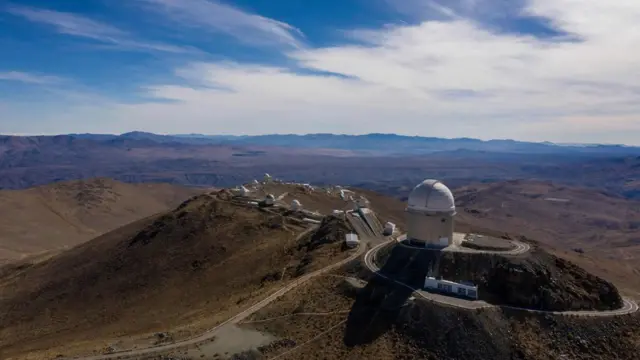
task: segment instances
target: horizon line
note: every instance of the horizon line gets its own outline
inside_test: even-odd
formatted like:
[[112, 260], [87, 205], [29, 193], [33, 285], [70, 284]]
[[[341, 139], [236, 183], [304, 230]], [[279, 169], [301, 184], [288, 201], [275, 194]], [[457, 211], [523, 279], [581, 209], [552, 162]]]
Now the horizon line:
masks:
[[361, 137], [375, 135], [379, 135], [394, 136], [410, 138], [437, 139], [448, 140], [474, 140], [483, 142], [498, 141], [510, 141], [522, 143], [556, 146], [581, 147], [604, 146], [613, 146], [633, 148], [640, 148], [640, 145], [633, 145], [617, 143], [587, 143], [540, 141], [534, 141], [520, 140], [509, 138], [498, 138], [486, 139], [469, 137], [465, 136], [459, 137], [445, 137], [414, 135], [409, 135], [394, 133], [382, 133], [378, 132], [357, 134], [333, 133], [328, 132], [306, 133], [301, 134], [291, 133], [271, 133], [247, 135], [245, 134], [214, 134], [192, 133], [158, 133], [136, 130], [120, 133], [93, 133], [89, 132], [75, 133], [0, 133], [0, 137], [45, 137], [68, 136], [95, 135], [93, 136], [121, 136], [134, 133], [148, 134], [157, 136], [178, 137], [188, 136], [195, 137], [249, 137], [272, 136], [296, 136], [300, 137], [318, 135], [325, 135], [355, 137]]

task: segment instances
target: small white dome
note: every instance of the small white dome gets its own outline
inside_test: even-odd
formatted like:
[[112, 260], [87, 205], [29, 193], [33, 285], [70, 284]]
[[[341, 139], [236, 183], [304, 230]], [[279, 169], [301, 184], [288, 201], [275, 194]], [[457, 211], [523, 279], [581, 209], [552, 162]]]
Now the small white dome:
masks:
[[271, 194], [270, 194], [266, 196], [266, 199], [273, 200], [275, 200], [275, 196]]
[[449, 188], [439, 181], [437, 180], [427, 179], [415, 187], [410, 193], [408, 201], [408, 209], [410, 210], [424, 212], [436, 212], [455, 213], [455, 201], [452, 193]]

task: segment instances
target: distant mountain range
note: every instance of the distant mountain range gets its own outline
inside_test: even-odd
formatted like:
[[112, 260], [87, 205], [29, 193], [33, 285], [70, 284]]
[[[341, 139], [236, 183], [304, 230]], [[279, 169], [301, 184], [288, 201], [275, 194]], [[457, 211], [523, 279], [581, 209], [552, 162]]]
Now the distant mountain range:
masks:
[[75, 134], [52, 136], [0, 136], [0, 189], [17, 189], [59, 181], [98, 177], [107, 177], [127, 182], [160, 182], [196, 186], [232, 186], [261, 177], [266, 171], [283, 179], [315, 183], [333, 183], [359, 186], [395, 195], [406, 194], [408, 188], [427, 177], [442, 179], [455, 187], [474, 182], [520, 179], [536, 179], [603, 189], [628, 198], [640, 199], [640, 148], [608, 145], [580, 146], [564, 146], [548, 143], [535, 143], [507, 140], [447, 139], [403, 136], [386, 134], [350, 135], [317, 134], [301, 135], [223, 136], [187, 135], [162, 135], [140, 132], [119, 135], [97, 134]]
[[323, 133], [302, 135], [286, 134], [274, 134], [251, 136], [185, 134], [169, 135], [161, 135], [145, 132], [136, 131], [119, 135], [97, 134], [69, 134], [73, 137], [98, 141], [110, 141], [118, 139], [126, 139], [145, 140], [160, 143], [178, 143], [194, 145], [238, 145], [337, 149], [371, 153], [376, 155], [427, 154], [448, 151], [472, 151], [504, 153], [551, 154], [558, 153], [569, 154], [640, 155], [640, 147], [636, 147], [620, 145], [604, 145], [556, 144], [548, 142], [537, 143], [512, 140], [482, 140], [470, 138], [455, 138], [451, 139], [432, 137], [409, 136], [375, 133], [363, 135], [344, 135]]

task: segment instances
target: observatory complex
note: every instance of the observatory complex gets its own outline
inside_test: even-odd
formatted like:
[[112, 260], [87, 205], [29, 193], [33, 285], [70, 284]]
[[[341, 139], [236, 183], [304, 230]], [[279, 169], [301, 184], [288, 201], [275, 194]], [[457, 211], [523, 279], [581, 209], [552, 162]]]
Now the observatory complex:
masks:
[[455, 202], [453, 195], [449, 188], [437, 180], [428, 179], [417, 185], [410, 193], [406, 210], [407, 224], [407, 239], [409, 243], [415, 246], [430, 248], [444, 248], [453, 244], [454, 221], [454, 217], [456, 213]]
[[442, 252], [489, 253], [508, 255], [517, 255], [529, 250], [529, 246], [515, 241], [482, 236], [474, 234], [464, 234], [454, 232], [454, 220], [456, 213], [455, 199], [450, 189], [439, 180], [427, 179], [420, 183], [411, 191], [405, 212], [406, 216], [407, 228], [406, 239], [398, 241], [403, 246], [407, 246], [419, 250], [429, 250], [435, 257], [435, 261], [427, 265], [428, 269], [423, 288], [478, 300], [478, 287], [469, 281], [457, 282], [443, 279], [439, 273], [437, 265]]

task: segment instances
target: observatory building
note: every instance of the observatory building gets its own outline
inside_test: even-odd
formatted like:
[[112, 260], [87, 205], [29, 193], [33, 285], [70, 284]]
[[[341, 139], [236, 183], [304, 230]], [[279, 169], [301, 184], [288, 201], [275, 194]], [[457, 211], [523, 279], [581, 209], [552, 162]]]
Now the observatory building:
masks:
[[275, 198], [274, 195], [270, 194], [269, 194], [265, 197], [264, 202], [264, 204], [268, 206], [273, 206], [275, 202]]
[[428, 179], [417, 185], [410, 193], [406, 210], [407, 226], [407, 239], [411, 244], [422, 247], [444, 248], [452, 244], [453, 240], [454, 218], [456, 213], [455, 208], [455, 201], [452, 192], [444, 184], [437, 180]]
[[250, 192], [251, 191], [244, 186], [242, 186], [239, 188], [239, 192], [241, 196], [247, 196]]

